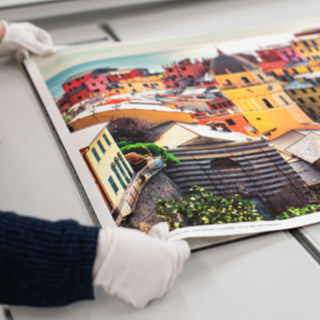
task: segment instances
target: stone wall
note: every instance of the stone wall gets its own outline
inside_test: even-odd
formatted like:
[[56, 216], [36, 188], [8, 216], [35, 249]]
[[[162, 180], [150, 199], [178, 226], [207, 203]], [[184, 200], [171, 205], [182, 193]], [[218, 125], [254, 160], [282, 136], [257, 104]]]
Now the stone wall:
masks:
[[161, 221], [161, 218], [156, 217], [156, 213], [154, 209], [155, 205], [158, 201], [162, 199], [181, 198], [182, 194], [179, 188], [174, 183], [166, 174], [161, 171], [148, 182], [142, 191], [140, 195], [134, 211], [121, 225], [122, 226], [137, 228], [143, 231], [148, 232], [153, 225]]

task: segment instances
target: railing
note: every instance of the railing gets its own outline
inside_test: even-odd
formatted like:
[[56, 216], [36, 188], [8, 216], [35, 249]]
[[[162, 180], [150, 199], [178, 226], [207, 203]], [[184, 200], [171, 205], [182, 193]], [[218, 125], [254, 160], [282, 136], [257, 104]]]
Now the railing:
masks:
[[131, 183], [128, 188], [123, 195], [120, 200], [118, 206], [113, 209], [113, 212], [119, 212], [119, 215], [116, 221], [117, 225], [119, 225], [123, 217], [130, 215], [133, 211], [135, 207], [138, 200], [140, 194], [143, 188], [149, 180], [165, 167], [166, 165], [160, 157], [149, 160], [146, 166], [138, 172], [134, 179]]
[[203, 119], [212, 118], [216, 116], [232, 114], [232, 115], [236, 114], [240, 114], [240, 112], [238, 108], [231, 107], [231, 108], [224, 109], [212, 111], [210, 111], [210, 113], [203, 115], [198, 115], [194, 117], [199, 120]]
[[240, 88], [244, 88], [253, 86], [264, 85], [269, 84], [275, 82], [279, 82], [275, 79], [267, 79], [263, 81], [257, 81], [239, 84], [223, 84], [220, 86], [220, 90], [224, 90]]

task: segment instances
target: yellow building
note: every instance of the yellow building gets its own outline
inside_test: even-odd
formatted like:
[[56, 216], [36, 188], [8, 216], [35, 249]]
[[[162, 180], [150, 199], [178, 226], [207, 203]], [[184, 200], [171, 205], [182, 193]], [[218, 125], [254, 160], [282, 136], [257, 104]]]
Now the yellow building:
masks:
[[256, 128], [270, 139], [273, 139], [293, 129], [314, 129], [315, 125], [311, 125], [312, 121], [291, 99], [284, 91], [280, 83], [271, 76], [266, 75], [262, 70], [243, 58], [224, 54], [220, 52], [219, 56], [213, 59], [210, 66], [211, 72], [215, 75], [215, 79], [218, 81], [220, 90], [238, 107], [249, 122]]
[[299, 75], [295, 77], [296, 80], [287, 85], [284, 89], [286, 92], [307, 115], [313, 120], [319, 122], [320, 120], [320, 72], [315, 72], [306, 74], [302, 75]]
[[296, 50], [307, 60], [308, 60], [311, 65], [319, 64], [320, 60], [320, 38], [318, 33], [309, 32], [311, 33], [305, 32], [307, 33], [296, 34], [295, 40], [291, 41], [290, 44], [291, 47]]
[[266, 71], [278, 79], [293, 78], [297, 75], [302, 74], [307, 74], [307, 73], [320, 71], [320, 65], [302, 65], [298, 66], [291, 67], [275, 68], [269, 69]]
[[101, 130], [101, 125], [88, 128], [75, 133], [77, 136], [76, 140], [87, 140], [94, 135], [96, 135], [90, 143], [81, 143], [88, 146], [82, 146], [80, 150], [100, 191], [104, 198], [110, 210], [115, 210], [118, 212], [129, 210], [126, 208], [119, 207], [120, 202], [123, 202], [126, 194], [126, 191], [134, 179], [135, 174], [133, 169], [120, 150], [104, 123]]
[[123, 87], [126, 92], [131, 93], [157, 89], [158, 90], [162, 90], [166, 89], [166, 87], [162, 80], [163, 79], [164, 79], [166, 74], [162, 73], [160, 74], [156, 74], [144, 76], [135, 77], [133, 78], [120, 80], [119, 82]]
[[125, 88], [121, 87], [117, 87], [113, 88], [111, 87], [107, 87], [106, 91], [103, 94], [104, 96], [109, 97], [109, 94], [113, 93], [118, 94], [125, 94], [126, 92]]

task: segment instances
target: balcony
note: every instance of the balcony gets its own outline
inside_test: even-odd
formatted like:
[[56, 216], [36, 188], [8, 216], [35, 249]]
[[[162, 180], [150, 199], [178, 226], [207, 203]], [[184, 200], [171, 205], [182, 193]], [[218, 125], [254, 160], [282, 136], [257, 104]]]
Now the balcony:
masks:
[[160, 157], [156, 157], [149, 160], [146, 166], [138, 172], [134, 179], [131, 183], [126, 191], [121, 198], [118, 206], [114, 208], [112, 212], [118, 212], [119, 214], [116, 220], [116, 224], [120, 225], [122, 218], [128, 216], [133, 212], [137, 202], [140, 194], [142, 190], [149, 180], [162, 170], [166, 165]]

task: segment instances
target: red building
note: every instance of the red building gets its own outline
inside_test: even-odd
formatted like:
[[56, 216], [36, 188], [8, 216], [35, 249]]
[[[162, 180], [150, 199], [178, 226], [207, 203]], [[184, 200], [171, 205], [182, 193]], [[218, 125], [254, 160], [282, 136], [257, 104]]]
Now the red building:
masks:
[[82, 85], [68, 94], [68, 99], [70, 100], [71, 104], [72, 105], [76, 104], [89, 98], [90, 98], [91, 92], [87, 86], [87, 85], [83, 83]]
[[165, 72], [169, 77], [174, 76], [178, 77], [181, 76], [185, 78], [193, 79], [197, 79], [201, 77], [206, 73], [206, 69], [202, 62], [196, 59], [194, 63], [192, 63], [190, 59], [186, 59], [181, 61], [170, 66], [164, 66]]
[[262, 61], [262, 62], [256, 65], [264, 70], [262, 71], [267, 71], [271, 69], [288, 67], [292, 64], [302, 62], [307, 62], [300, 54], [298, 51], [290, 47], [275, 47], [277, 48], [263, 49], [256, 51]]
[[65, 93], [69, 93], [78, 88], [88, 81], [88, 80], [92, 75], [92, 73], [87, 71], [87, 72], [82, 73], [68, 79], [67, 80], [62, 86], [65, 92]]
[[110, 74], [107, 77], [110, 83], [111, 82], [118, 82], [121, 80], [125, 80], [137, 77], [140, 77], [147, 76], [149, 73], [148, 69], [144, 68], [140, 68], [142, 69], [133, 69], [129, 71], [125, 72], [122, 73], [121, 70], [117, 71], [116, 73]]
[[169, 88], [181, 87], [185, 87], [191, 83], [195, 84], [195, 82], [201, 79], [206, 73], [206, 69], [205, 64], [196, 59], [193, 64], [190, 59], [186, 59], [177, 63], [171, 64], [173, 65], [163, 66], [163, 67], [167, 76], [164, 81], [165, 85]]

